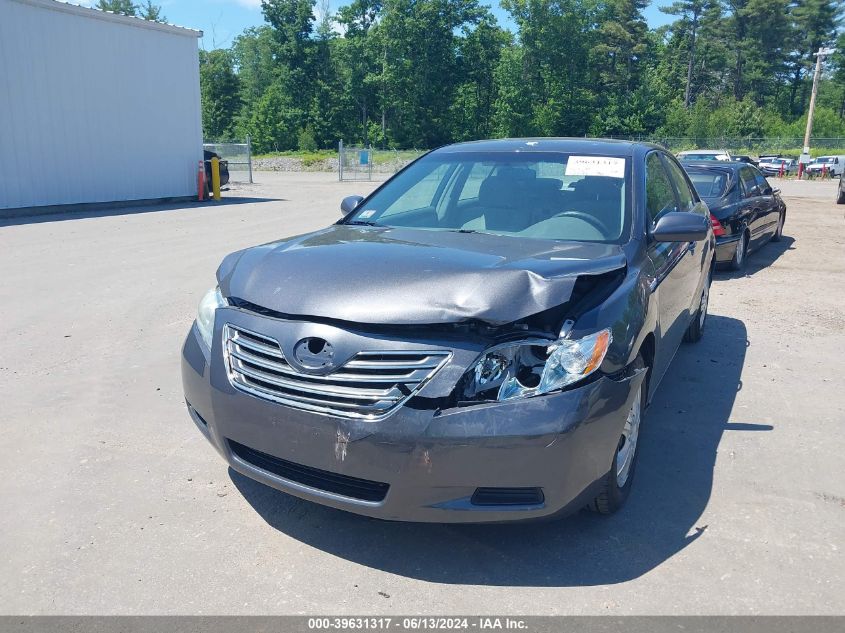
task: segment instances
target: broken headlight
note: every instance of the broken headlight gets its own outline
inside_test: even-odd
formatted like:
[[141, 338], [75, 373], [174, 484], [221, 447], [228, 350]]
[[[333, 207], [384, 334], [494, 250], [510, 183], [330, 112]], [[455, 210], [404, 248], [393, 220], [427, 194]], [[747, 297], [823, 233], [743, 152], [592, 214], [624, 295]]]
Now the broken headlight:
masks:
[[570, 339], [564, 336], [552, 342], [541, 339], [524, 340], [500, 345], [488, 350], [467, 373], [463, 382], [463, 398], [470, 400], [497, 400], [501, 401], [549, 393], [581, 380], [596, 371], [602, 363], [612, 339], [610, 329], [605, 329], [579, 339]]

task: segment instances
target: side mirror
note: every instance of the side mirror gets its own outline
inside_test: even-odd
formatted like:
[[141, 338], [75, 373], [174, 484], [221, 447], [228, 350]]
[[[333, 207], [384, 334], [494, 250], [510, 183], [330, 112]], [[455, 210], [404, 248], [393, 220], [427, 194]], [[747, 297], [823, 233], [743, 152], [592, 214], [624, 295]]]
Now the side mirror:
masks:
[[359, 195], [352, 195], [344, 198], [341, 203], [340, 207], [342, 216], [345, 216], [352, 212], [360, 203], [363, 199], [363, 197]]
[[708, 234], [709, 220], [706, 216], [688, 212], [670, 212], [660, 218], [650, 234], [656, 242], [688, 242], [704, 240]]

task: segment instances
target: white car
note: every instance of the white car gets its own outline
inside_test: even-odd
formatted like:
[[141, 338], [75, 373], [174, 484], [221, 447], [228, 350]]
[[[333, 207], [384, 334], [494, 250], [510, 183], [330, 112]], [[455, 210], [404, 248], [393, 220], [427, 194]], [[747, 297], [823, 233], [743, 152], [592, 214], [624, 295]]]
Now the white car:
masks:
[[700, 150], [689, 150], [680, 152], [676, 155], [681, 162], [714, 161], [731, 161], [732, 157], [727, 150], [712, 150], [702, 149]]
[[761, 157], [758, 166], [765, 176], [775, 176], [780, 175], [782, 170], [783, 175], [792, 175], [797, 173], [798, 163], [797, 159], [777, 156], [778, 157]]
[[832, 155], [830, 156], [824, 156], [814, 159], [807, 167], [807, 171], [815, 175], [820, 175], [825, 167], [829, 175], [833, 178], [842, 175], [845, 170], [845, 155]]

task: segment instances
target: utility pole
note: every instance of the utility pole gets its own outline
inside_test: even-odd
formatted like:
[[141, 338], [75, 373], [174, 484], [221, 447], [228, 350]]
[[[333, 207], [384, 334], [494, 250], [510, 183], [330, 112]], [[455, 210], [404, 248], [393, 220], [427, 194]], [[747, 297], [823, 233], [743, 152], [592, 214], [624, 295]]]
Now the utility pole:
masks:
[[806, 129], [805, 134], [803, 151], [809, 161], [809, 153], [810, 149], [809, 145], [812, 129], [815, 106], [817, 95], [823, 60], [824, 57], [832, 54], [837, 50], [833, 48], [826, 48], [822, 47], [813, 55], [817, 57], [813, 82]]

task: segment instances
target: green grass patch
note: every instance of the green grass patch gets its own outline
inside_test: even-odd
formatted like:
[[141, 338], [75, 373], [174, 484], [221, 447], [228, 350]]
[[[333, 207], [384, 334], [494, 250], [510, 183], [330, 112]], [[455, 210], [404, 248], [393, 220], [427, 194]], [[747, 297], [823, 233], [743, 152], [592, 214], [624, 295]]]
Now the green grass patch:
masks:
[[274, 152], [254, 155], [254, 159], [264, 159], [281, 157], [284, 158], [291, 158], [301, 160], [304, 166], [312, 166], [325, 160], [337, 157], [337, 151], [333, 150], [316, 150], [312, 151], [290, 150], [292, 151]]

